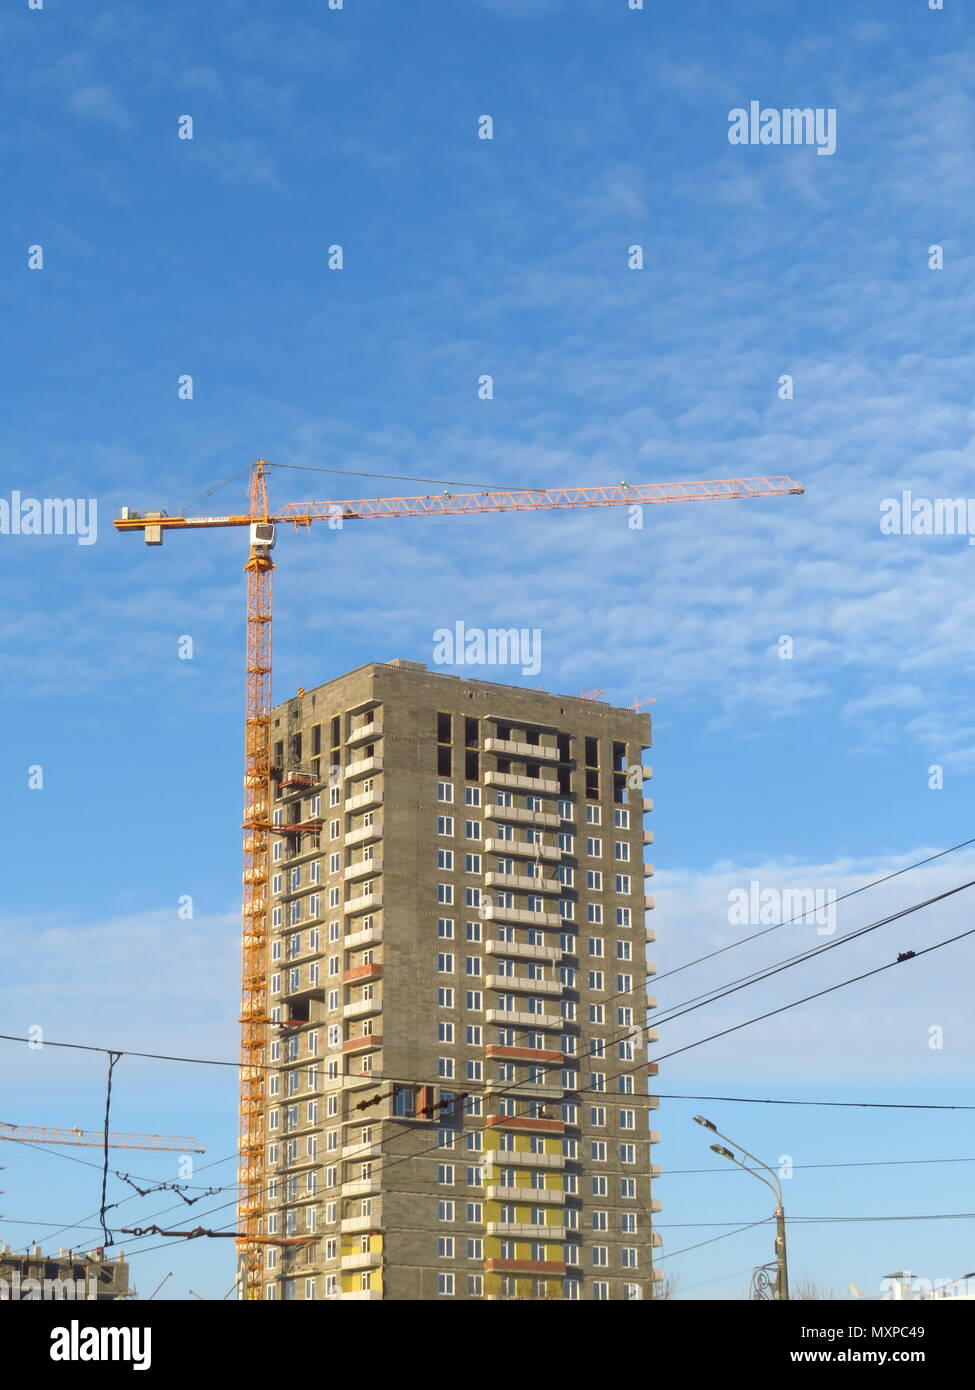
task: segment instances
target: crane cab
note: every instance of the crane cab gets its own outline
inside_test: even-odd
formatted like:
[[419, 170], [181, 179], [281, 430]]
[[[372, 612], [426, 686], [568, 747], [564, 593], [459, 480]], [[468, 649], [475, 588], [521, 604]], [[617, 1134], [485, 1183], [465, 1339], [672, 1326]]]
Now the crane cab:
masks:
[[250, 526], [250, 542], [251, 548], [260, 554], [267, 554], [276, 544], [276, 527], [274, 523], [268, 522], [252, 522]]

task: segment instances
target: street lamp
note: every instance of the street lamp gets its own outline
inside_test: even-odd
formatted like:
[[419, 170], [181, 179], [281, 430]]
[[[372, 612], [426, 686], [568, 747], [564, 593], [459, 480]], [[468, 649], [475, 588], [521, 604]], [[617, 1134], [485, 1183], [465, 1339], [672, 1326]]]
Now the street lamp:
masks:
[[692, 1118], [699, 1124], [738, 1149], [747, 1157], [771, 1174], [772, 1182], [745, 1164], [729, 1149], [717, 1144], [710, 1145], [712, 1151], [735, 1164], [771, 1189], [776, 1197], [777, 1204], [775, 1211], [776, 1224], [775, 1251], [777, 1271], [776, 1296], [777, 1300], [789, 1300], [786, 1236], [783, 1195], [781, 1183], [775, 1171], [736, 1141], [721, 1133], [713, 1123], [705, 1117], [697, 1115]]

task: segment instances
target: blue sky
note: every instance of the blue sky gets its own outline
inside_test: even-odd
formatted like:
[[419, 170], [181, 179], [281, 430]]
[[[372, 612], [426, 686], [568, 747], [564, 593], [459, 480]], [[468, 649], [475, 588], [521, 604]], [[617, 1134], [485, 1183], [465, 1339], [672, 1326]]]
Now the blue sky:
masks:
[[[179, 507], [263, 456], [283, 464], [514, 487], [790, 474], [808, 489], [802, 498], [646, 509], [641, 531], [620, 511], [396, 522], [283, 535], [276, 556], [276, 697], [378, 658], [432, 659], [435, 630], [455, 623], [540, 629], [542, 671], [484, 673], [568, 693], [600, 687], [614, 704], [654, 697], [656, 960], [661, 973], [748, 933], [728, 922], [729, 893], [748, 884], [842, 892], [969, 837], [974, 752], [971, 551], [965, 536], [882, 536], [879, 506], [887, 496], [957, 497], [971, 492], [972, 102], [965, 84], [973, 42], [961, 5], [746, 1], [628, 8], [623, 0], [348, 0], [340, 13], [317, 3], [127, 6], [47, 1], [42, 12], [9, 6], [0, 22], [10, 100], [1, 142], [8, 172], [0, 256], [6, 391], [0, 495], [97, 498], [99, 540], [1, 535], [6, 893], [0, 916], [0, 1031], [221, 1059], [236, 1056], [244, 553], [237, 533], [173, 536], [159, 552], [110, 529], [119, 505]], [[973, 1040], [966, 979], [973, 948], [966, 941], [662, 1065], [661, 1092], [963, 1104]], [[764, 1194], [743, 1175], [676, 1172], [712, 1166], [696, 1109], [763, 1156], [805, 1164], [975, 1157], [968, 1115], [671, 1102], [659, 1110], [663, 1254], [764, 1215]], [[968, 1223], [910, 1221], [794, 1227], [792, 1266], [841, 1292], [905, 1267], [935, 1279], [964, 1273]], [[237, 1130], [234, 1071], [123, 1060], [115, 1076], [115, 1128], [199, 1136], [211, 1163], [232, 1154]], [[660, 1029], [664, 1051], [967, 928], [962, 896]], [[967, 1211], [970, 1164], [799, 1170], [786, 1186], [788, 1208], [803, 1217]], [[44, 1235], [97, 1209], [96, 1170], [5, 1145], [3, 1241], [94, 1244], [95, 1231]], [[6, 1121], [96, 1128], [103, 1108], [104, 1058], [1, 1045]], [[837, 109], [838, 150], [728, 144], [728, 111], [749, 104]], [[172, 1270], [161, 1296], [222, 1295], [234, 1279], [231, 1248], [197, 1244], [133, 1256], [133, 1279], [144, 1294]], [[770, 1240], [756, 1230], [666, 1261], [686, 1297], [737, 1297]], [[658, 985], [667, 1007], [823, 939], [795, 925]], [[974, 877], [975, 853], [963, 851], [838, 908], [840, 932]], [[424, 492], [424, 484], [279, 470], [272, 501]], [[170, 1157], [118, 1153], [119, 1169], [174, 1179]], [[195, 508], [231, 511], [244, 501], [241, 477]], [[145, 1224], [166, 1196], [124, 1205], [117, 1224]], [[630, 245], [644, 246], [645, 270], [627, 269]], [[480, 115], [494, 117], [494, 140], [476, 138]], [[197, 1180], [231, 1183], [229, 1161]], [[27, 789], [29, 765], [44, 767], [43, 790]], [[193, 661], [176, 658], [180, 636], [193, 636]], [[494, 377], [494, 400], [477, 399], [483, 373]]]

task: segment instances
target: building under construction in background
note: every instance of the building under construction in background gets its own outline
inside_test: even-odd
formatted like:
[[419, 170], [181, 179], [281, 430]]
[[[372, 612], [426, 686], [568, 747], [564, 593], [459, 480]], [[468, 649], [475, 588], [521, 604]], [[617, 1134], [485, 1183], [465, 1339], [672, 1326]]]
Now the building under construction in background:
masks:
[[114, 1258], [106, 1258], [103, 1248], [97, 1248], [85, 1253], [60, 1250], [57, 1256], [45, 1255], [37, 1245], [28, 1253], [13, 1251], [6, 1244], [0, 1247], [0, 1301], [64, 1300], [69, 1301], [113, 1301], [135, 1297], [129, 1289], [129, 1267], [121, 1250]]
[[271, 720], [272, 828], [271, 837], [263, 1236], [283, 1243], [263, 1245], [262, 1297], [272, 1299], [413, 1300], [535, 1298], [610, 1300], [650, 1299], [662, 1273], [653, 1264], [653, 1110], [646, 985], [647, 908], [644, 815], [649, 716], [587, 700], [430, 672], [420, 663], [399, 660], [365, 666], [273, 708]]

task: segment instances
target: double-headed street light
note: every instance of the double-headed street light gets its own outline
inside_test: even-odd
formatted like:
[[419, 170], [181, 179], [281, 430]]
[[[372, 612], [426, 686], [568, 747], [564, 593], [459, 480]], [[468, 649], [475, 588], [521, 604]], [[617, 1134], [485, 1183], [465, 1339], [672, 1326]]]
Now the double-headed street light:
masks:
[[775, 1170], [747, 1150], [740, 1144], [718, 1131], [715, 1125], [705, 1117], [697, 1115], [693, 1117], [696, 1122], [737, 1148], [743, 1154], [771, 1175], [771, 1182], [739, 1159], [731, 1150], [715, 1143], [710, 1146], [712, 1151], [735, 1164], [770, 1188], [776, 1197], [775, 1217], [776, 1221], [775, 1253], [777, 1270], [776, 1289], [776, 1300], [789, 1300], [787, 1252], [783, 1194], [781, 1183]]

